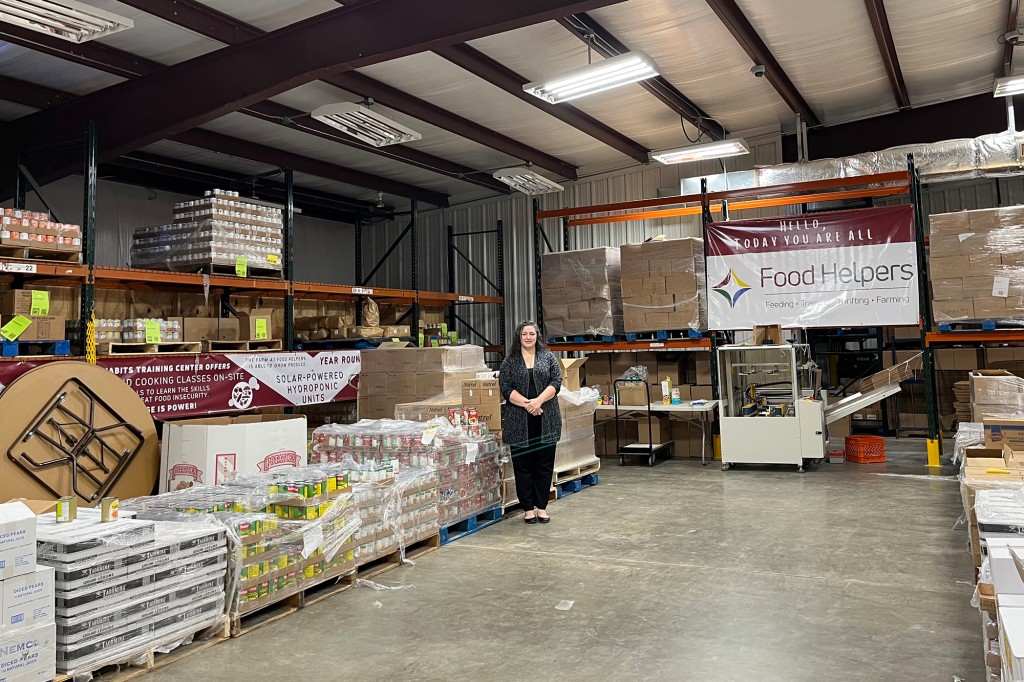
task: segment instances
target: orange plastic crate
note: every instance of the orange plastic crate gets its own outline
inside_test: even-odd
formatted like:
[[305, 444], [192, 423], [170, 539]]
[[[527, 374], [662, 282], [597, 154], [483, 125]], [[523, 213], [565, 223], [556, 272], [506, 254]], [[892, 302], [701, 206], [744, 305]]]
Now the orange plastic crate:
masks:
[[857, 463], [877, 463], [886, 461], [884, 438], [876, 436], [846, 436], [845, 441], [846, 460]]

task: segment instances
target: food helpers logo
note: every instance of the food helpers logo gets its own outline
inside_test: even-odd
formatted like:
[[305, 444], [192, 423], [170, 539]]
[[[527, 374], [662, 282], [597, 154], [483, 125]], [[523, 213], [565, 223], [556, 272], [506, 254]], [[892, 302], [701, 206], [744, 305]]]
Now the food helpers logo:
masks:
[[725, 278], [717, 285], [712, 290], [722, 296], [729, 301], [731, 308], [735, 308], [736, 304], [742, 295], [751, 290], [751, 286], [745, 282], [739, 277], [734, 269], [730, 268], [729, 272]]

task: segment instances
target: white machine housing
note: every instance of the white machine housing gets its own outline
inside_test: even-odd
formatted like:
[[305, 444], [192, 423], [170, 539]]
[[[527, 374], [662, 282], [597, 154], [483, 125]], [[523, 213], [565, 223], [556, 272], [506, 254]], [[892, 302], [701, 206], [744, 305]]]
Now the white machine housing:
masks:
[[[899, 391], [899, 383], [892, 384], [865, 394], [856, 393], [827, 408], [819, 393], [817, 367], [810, 358], [807, 345], [785, 345], [765, 346], [727, 345], [719, 348], [717, 357], [721, 419], [720, 425], [722, 461], [727, 466], [737, 463], [784, 464], [796, 465], [800, 470], [805, 462], [823, 460], [828, 444], [827, 425]], [[756, 383], [758, 395], [765, 396], [769, 405], [783, 406], [787, 416], [743, 416], [747, 387]]]

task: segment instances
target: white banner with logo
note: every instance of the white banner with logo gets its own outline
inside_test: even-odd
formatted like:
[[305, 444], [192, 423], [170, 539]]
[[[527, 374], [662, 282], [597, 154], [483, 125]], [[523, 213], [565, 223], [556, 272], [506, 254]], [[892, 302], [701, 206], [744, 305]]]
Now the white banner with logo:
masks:
[[723, 222], [708, 225], [705, 232], [709, 329], [716, 330], [744, 330], [756, 325], [779, 324], [786, 328], [916, 325], [919, 319], [919, 281], [913, 207], [909, 205], [774, 218]]

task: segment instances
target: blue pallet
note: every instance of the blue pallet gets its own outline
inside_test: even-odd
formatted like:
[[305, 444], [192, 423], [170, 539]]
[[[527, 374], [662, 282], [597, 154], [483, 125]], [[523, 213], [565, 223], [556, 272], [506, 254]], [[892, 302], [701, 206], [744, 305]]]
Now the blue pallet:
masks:
[[[977, 331], [976, 327], [980, 324], [981, 331], [995, 331], [997, 328], [997, 321], [989, 318], [984, 320], [974, 321], [970, 323], [947, 323], [949, 322], [938, 323], [939, 331], [944, 332], [967, 331]], [[969, 329], [963, 328], [968, 326], [973, 327]], [[962, 328], [954, 329], [954, 326]]]
[[[30, 355], [27, 351], [29, 347], [36, 347], [40, 348], [41, 352], [34, 355], [67, 356], [71, 355], [69, 340], [49, 341], [12, 341], [2, 340], [2, 347], [0, 347], [0, 356], [8, 358]], [[23, 347], [26, 352], [22, 352]]]
[[579, 478], [556, 485], [556, 499], [561, 499], [566, 496], [580, 491], [585, 487], [596, 486], [599, 482], [599, 477], [597, 473], [592, 473]]
[[442, 546], [496, 523], [502, 519], [502, 508], [499, 504], [462, 521], [440, 528], [440, 542]]

